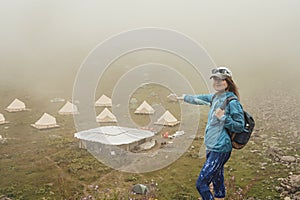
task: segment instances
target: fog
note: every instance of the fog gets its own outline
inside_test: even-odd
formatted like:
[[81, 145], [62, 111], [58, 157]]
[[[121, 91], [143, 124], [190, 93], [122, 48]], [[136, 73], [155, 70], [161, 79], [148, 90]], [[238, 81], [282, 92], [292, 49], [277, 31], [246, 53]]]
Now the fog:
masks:
[[241, 89], [261, 87], [265, 84], [281, 82], [288, 83], [283, 86], [299, 87], [297, 81], [300, 70], [298, 65], [300, 58], [300, 15], [299, 10], [300, 4], [299, 0], [280, 0], [274, 1], [268, 0], [262, 1], [256, 0], [240, 1], [236, 0], [222, 1], [204, 1], [194, 0], [186, 1], [162, 0], [94, 1], [64, 0], [60, 1], [20, 0], [7, 1], [1, 0], [0, 5], [0, 36], [1, 40], [0, 51], [0, 88], [10, 88], [17, 91], [21, 88], [30, 88], [31, 92], [43, 93], [57, 89], [64, 89], [70, 96], [77, 70], [90, 51], [106, 39], [123, 31], [144, 27], [157, 27], [166, 28], [178, 31], [192, 38], [204, 47], [217, 65], [225, 65], [230, 66]]

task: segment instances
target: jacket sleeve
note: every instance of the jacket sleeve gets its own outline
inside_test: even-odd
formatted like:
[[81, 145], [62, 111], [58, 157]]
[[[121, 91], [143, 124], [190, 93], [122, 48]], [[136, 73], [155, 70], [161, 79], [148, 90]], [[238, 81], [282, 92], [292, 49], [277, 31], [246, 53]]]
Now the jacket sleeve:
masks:
[[244, 122], [245, 124], [243, 109], [240, 103], [236, 100], [233, 100], [228, 103], [226, 111], [229, 113], [224, 112], [226, 113], [225, 114], [220, 120], [224, 121], [224, 127], [230, 131], [230, 132], [237, 133], [242, 132], [244, 128]]
[[200, 105], [210, 105], [210, 101], [211, 101], [213, 95], [211, 94], [205, 94], [201, 95], [184, 95], [184, 101], [191, 104]]

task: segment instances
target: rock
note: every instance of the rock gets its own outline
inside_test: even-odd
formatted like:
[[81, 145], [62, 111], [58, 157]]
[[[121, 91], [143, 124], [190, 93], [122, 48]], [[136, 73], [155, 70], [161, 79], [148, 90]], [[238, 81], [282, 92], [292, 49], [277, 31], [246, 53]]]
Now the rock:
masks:
[[291, 200], [291, 198], [289, 197], [285, 197], [284, 200]]
[[291, 186], [296, 188], [300, 189], [300, 175], [292, 175], [291, 177], [290, 175], [290, 180]]
[[288, 197], [294, 200], [300, 199], [300, 198], [297, 197], [300, 197], [300, 175], [294, 175], [293, 174], [285, 178], [281, 179], [283, 178], [276, 179], [280, 181], [281, 181], [280, 186], [278, 186], [275, 188], [276, 190], [281, 192], [281, 197], [286, 197], [283, 199], [286, 199]]
[[289, 162], [289, 163], [297, 161], [295, 160], [297, 159], [293, 156], [282, 156], [281, 159], [281, 161], [285, 162]]
[[284, 191], [279, 195], [282, 197], [288, 196], [288, 191]]
[[298, 132], [296, 131], [295, 130], [293, 135], [296, 139], [298, 136]]
[[275, 190], [278, 192], [282, 192], [283, 191], [283, 187], [277, 186], [276, 185]]
[[4, 195], [0, 195], [0, 200], [13, 200], [9, 198]]
[[261, 134], [260, 137], [263, 138], [268, 138], [268, 135], [264, 134]]

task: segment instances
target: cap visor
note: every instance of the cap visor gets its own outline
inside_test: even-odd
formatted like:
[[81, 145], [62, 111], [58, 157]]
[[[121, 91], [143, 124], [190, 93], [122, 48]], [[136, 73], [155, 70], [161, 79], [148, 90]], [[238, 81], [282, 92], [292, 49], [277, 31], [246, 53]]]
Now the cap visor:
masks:
[[226, 79], [226, 76], [224, 76], [221, 74], [214, 74], [210, 76], [210, 79], [214, 78], [212, 77], [217, 77], [223, 80]]

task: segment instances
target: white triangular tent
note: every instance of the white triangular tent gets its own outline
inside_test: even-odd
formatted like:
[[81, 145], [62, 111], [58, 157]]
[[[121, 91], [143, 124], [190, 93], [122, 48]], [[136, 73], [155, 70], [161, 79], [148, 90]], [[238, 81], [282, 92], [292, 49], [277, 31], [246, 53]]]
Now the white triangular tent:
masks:
[[174, 126], [180, 123], [180, 121], [179, 121], [167, 110], [157, 121], [155, 124], [167, 126]]
[[30, 125], [38, 129], [45, 129], [59, 127], [56, 122], [56, 118], [46, 113], [44, 113], [40, 119], [36, 122], [34, 123], [36, 124], [32, 124]]
[[104, 107], [111, 107], [112, 105], [112, 100], [110, 98], [103, 94], [95, 103], [95, 106]]
[[154, 110], [145, 100], [135, 111], [134, 113], [137, 114], [154, 114]]
[[105, 108], [96, 118], [96, 121], [99, 122], [117, 122], [117, 120], [114, 114], [112, 113], [111, 112], [109, 109]]
[[78, 110], [76, 105], [73, 104], [68, 101], [58, 112], [59, 114], [64, 115], [79, 114]]
[[0, 113], [0, 124], [5, 124], [9, 122], [4, 120], [6, 119], [5, 118], [4, 115]]
[[26, 108], [25, 103], [19, 100], [20, 99], [15, 99], [5, 110], [9, 112], [16, 112], [26, 110]]

